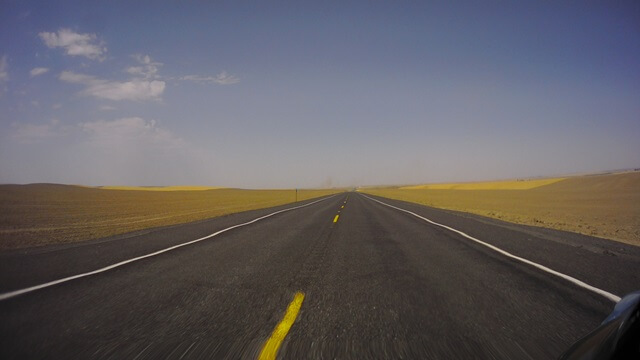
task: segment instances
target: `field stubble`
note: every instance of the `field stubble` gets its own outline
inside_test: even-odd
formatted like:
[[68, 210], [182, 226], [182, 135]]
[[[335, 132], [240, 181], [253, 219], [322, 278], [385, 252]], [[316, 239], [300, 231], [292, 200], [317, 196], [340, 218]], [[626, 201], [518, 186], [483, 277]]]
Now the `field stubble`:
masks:
[[[361, 189], [365, 193], [422, 204], [438, 208], [468, 212], [516, 223], [557, 229], [610, 239], [630, 244], [640, 246], [640, 172], [569, 177], [524, 190], [518, 188], [527, 188], [520, 183], [515, 189], [509, 189], [509, 182], [504, 182], [502, 187], [492, 183], [493, 190], [473, 190], [474, 186], [470, 184], [463, 190], [444, 184], [439, 187], [419, 186], [407, 188], [395, 188], [391, 187]], [[516, 184], [520, 182], [510, 182]]]
[[[67, 243], [99, 238], [155, 227], [185, 223], [243, 211], [270, 207], [295, 202], [295, 190], [251, 190], [229, 189], [166, 191], [137, 191], [133, 189], [115, 190], [66, 185], [46, 184], [32, 184], [30, 185], [0, 185], [0, 250], [12, 249], [52, 244]], [[299, 201], [339, 192], [343, 190], [298, 190]]]

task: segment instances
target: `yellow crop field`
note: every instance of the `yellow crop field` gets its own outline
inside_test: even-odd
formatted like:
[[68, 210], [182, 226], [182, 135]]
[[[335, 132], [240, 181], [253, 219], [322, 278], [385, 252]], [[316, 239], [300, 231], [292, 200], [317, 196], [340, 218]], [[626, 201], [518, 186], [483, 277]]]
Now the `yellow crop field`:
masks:
[[[570, 177], [562, 179], [552, 179], [549, 183], [527, 189], [510, 189], [500, 188], [488, 189], [480, 182], [477, 189], [471, 189], [473, 184], [467, 184], [468, 189], [450, 188], [445, 189], [413, 187], [393, 188], [394, 187], [361, 189], [360, 191], [389, 198], [413, 202], [439, 208], [468, 212], [516, 223], [546, 227], [575, 232], [606, 238], [640, 246], [640, 172]], [[541, 184], [535, 179], [536, 185]]]
[[154, 187], [132, 186], [101, 186], [96, 188], [100, 189], [109, 190], [125, 190], [148, 191], [196, 191], [211, 190], [224, 189], [221, 187], [197, 186], [172, 186]]
[[407, 189], [416, 190], [423, 189], [446, 190], [527, 190], [555, 183], [563, 180], [566, 178], [550, 178], [546, 179], [532, 179], [518, 180], [496, 181], [485, 182], [465, 183], [428, 184], [411, 186], [400, 187], [400, 189]]
[[[177, 187], [172, 191], [142, 191], [133, 189], [121, 190], [65, 185], [43, 184], [31, 185], [0, 185], [0, 249], [10, 249], [59, 243], [68, 243], [120, 234], [149, 228], [190, 222], [243, 211], [270, 207], [295, 202], [296, 197], [295, 190], [285, 190], [197, 189], [176, 191]], [[298, 190], [298, 200], [304, 200], [340, 192], [344, 190]]]

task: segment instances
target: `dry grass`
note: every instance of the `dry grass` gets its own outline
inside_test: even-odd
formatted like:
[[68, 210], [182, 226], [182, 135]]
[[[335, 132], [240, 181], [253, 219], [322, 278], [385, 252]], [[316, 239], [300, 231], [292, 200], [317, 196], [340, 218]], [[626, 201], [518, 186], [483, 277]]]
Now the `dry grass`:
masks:
[[[190, 222], [237, 212], [275, 206], [295, 202], [295, 190], [243, 190], [235, 189], [164, 191], [115, 190], [65, 185], [43, 184], [31, 185], [0, 185], [0, 249], [12, 249], [58, 243], [66, 243], [98, 238], [154, 227]], [[342, 190], [298, 190], [298, 200], [303, 200], [339, 192]]]
[[434, 184], [419, 185], [402, 187], [399, 189], [416, 190], [424, 189], [443, 190], [527, 190], [555, 183], [565, 179], [566, 178], [551, 178], [547, 179], [530, 179], [518, 180], [496, 181], [486, 182], [464, 183]]
[[125, 190], [148, 191], [194, 191], [213, 190], [224, 189], [221, 187], [197, 186], [174, 186], [154, 187], [132, 186], [102, 186], [97, 188], [101, 189], [110, 190]]
[[640, 172], [571, 177], [527, 190], [478, 190], [440, 189], [374, 188], [361, 190], [367, 193], [441, 208], [468, 212], [516, 223], [540, 226], [581, 233], [606, 238], [640, 246]]

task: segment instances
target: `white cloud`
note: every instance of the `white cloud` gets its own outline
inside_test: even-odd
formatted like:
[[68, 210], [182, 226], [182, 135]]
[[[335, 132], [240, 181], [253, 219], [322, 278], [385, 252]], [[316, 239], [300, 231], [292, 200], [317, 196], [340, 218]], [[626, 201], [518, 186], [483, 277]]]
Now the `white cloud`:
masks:
[[132, 66], [126, 69], [127, 72], [135, 76], [140, 76], [146, 79], [158, 78], [157, 71], [158, 73], [159, 69], [163, 64], [159, 62], [153, 61], [149, 55], [136, 54], [132, 56], [136, 59], [140, 65], [138, 66]]
[[95, 60], [103, 60], [104, 58], [103, 54], [107, 52], [107, 48], [105, 47], [103, 42], [97, 40], [97, 36], [94, 34], [85, 33], [85, 34], [76, 33], [69, 29], [59, 29], [57, 33], [53, 32], [43, 32], [39, 33], [39, 36], [49, 48], [61, 47], [65, 49], [67, 55], [74, 56], [83, 56]]
[[180, 80], [192, 81], [199, 82], [211, 82], [216, 83], [222, 85], [229, 85], [237, 83], [241, 80], [233, 75], [228, 74], [226, 71], [223, 71], [215, 76], [186, 75], [180, 78]]
[[122, 100], [134, 100], [138, 101], [151, 100], [159, 100], [164, 90], [166, 85], [164, 81], [152, 80], [134, 79], [130, 81], [122, 82], [112, 81], [101, 79], [88, 75], [75, 73], [71, 71], [65, 71], [60, 74], [60, 80], [67, 82], [85, 85], [85, 89], [80, 94], [117, 101]]
[[33, 77], [35, 77], [44, 74], [50, 70], [47, 68], [42, 67], [38, 67], [33, 69], [30, 72], [30, 76]]
[[103, 111], [107, 111], [116, 110], [116, 108], [112, 106], [106, 105], [101, 105], [99, 108], [99, 110]]
[[62, 104], [58, 103], [52, 105], [52, 109], [54, 109], [54, 110], [62, 108]]
[[174, 135], [169, 131], [162, 128], [158, 127], [155, 120], [145, 120], [139, 117], [130, 117], [109, 121], [101, 120], [93, 122], [85, 122], [79, 124], [80, 129], [90, 137], [90, 141], [94, 144], [112, 146], [123, 143], [137, 144], [141, 146], [154, 144], [172, 148], [182, 147], [184, 143], [182, 139]]

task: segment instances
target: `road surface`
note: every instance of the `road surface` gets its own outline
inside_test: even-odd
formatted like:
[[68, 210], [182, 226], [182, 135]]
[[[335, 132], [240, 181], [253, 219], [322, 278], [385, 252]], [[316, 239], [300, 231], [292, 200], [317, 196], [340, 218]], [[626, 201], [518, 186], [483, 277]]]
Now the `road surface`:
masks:
[[[640, 248], [577, 234], [506, 223], [501, 221], [350, 192], [324, 199], [230, 215], [190, 224], [148, 230], [111, 238], [0, 254], [0, 359], [42, 358], [149, 359], [269, 358], [264, 352], [268, 341], [279, 359], [317, 358], [421, 358], [553, 359], [601, 322], [616, 303], [602, 294], [497, 251], [501, 250], [584, 283], [607, 294], [621, 296], [640, 288]], [[433, 225], [418, 216], [448, 227]], [[469, 238], [486, 242], [491, 248]]]

